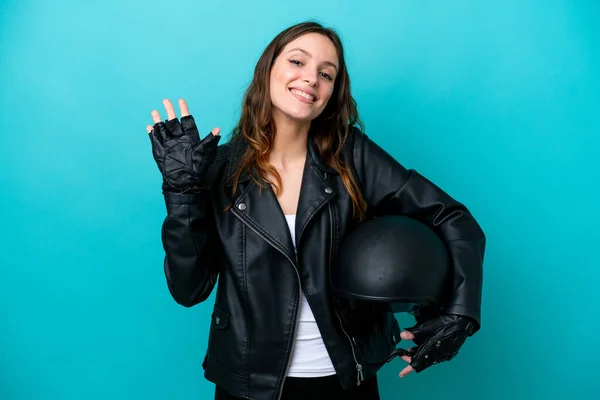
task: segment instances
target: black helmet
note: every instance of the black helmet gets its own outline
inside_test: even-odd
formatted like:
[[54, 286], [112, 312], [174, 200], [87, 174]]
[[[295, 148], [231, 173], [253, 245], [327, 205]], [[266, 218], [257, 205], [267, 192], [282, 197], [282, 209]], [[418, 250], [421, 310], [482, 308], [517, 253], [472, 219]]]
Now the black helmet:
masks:
[[331, 289], [334, 294], [353, 303], [380, 303], [391, 308], [393, 312], [414, 312], [421, 308], [438, 305], [443, 301], [451, 270], [450, 258], [445, 244], [432, 229], [423, 223], [406, 216], [391, 215], [376, 217], [364, 222], [347, 234], [342, 241], [336, 262], [330, 267]]

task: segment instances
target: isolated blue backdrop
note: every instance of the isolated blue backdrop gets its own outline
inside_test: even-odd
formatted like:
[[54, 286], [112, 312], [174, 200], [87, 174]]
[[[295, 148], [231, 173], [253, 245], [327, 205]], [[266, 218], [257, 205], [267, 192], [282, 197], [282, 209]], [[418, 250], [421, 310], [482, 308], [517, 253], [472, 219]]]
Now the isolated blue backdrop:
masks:
[[[187, 310], [170, 299], [163, 274], [160, 228], [165, 213], [159, 178], [145, 129], [152, 109], [162, 110], [161, 99], [185, 97], [203, 132], [218, 124], [227, 133], [238, 116], [240, 100], [261, 51], [276, 33], [295, 22], [314, 18], [339, 30], [345, 43], [354, 92], [369, 135], [409, 168], [415, 168], [469, 206], [487, 233], [482, 330], [468, 342], [455, 360], [399, 380], [397, 374], [406, 364], [398, 358], [381, 371], [382, 398], [521, 399], [594, 398], [598, 395], [599, 267], [598, 213], [600, 70], [599, 3], [595, 1], [341, 1], [121, 1], [109, 2], [0, 0], [0, 221], [0, 400], [212, 399], [213, 385], [204, 380], [201, 369], [213, 300]], [[413, 320], [399, 316], [404, 327]]]

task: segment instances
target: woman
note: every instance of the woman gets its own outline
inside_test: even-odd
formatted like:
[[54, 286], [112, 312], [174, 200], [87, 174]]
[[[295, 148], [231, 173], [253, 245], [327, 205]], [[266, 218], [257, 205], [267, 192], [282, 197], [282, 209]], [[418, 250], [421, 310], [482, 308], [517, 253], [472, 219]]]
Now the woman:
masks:
[[179, 100], [180, 120], [169, 100], [163, 101], [168, 119], [163, 122], [157, 110], [152, 111], [154, 126], [148, 125], [154, 156], [162, 174], [167, 213], [162, 232], [165, 255], [164, 270], [171, 295], [182, 306], [190, 307], [207, 300], [219, 278], [204, 365], [206, 378], [217, 385], [215, 399], [379, 399], [376, 374], [381, 365], [366, 361], [384, 358], [395, 348], [397, 323], [392, 313], [369, 315], [355, 322], [362, 336], [342, 323], [343, 306], [329, 294], [328, 267], [345, 232], [365, 219], [382, 214], [407, 214], [427, 223], [446, 241], [454, 262], [455, 286], [450, 299], [440, 314], [419, 322], [414, 332], [402, 331], [402, 337], [418, 344], [401, 376], [451, 357], [458, 348], [435, 350], [419, 355], [440, 332], [456, 344], [479, 329], [484, 234], [467, 209], [415, 171], [404, 168], [364, 134], [351, 93], [342, 44], [334, 31], [308, 21], [288, 28], [275, 37], [262, 54], [244, 100], [241, 117], [229, 143], [218, 146], [220, 135], [218, 127], [201, 140], [185, 100]]

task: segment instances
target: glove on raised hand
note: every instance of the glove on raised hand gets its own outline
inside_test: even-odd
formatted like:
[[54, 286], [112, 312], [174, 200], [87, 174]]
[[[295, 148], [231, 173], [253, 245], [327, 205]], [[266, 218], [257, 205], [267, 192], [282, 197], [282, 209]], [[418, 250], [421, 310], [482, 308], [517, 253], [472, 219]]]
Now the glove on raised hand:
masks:
[[209, 134], [201, 141], [194, 119], [191, 115], [181, 117], [181, 122], [176, 118], [163, 122], [157, 122], [149, 136], [152, 144], [153, 156], [163, 177], [163, 191], [175, 193], [190, 193], [195, 191], [202, 185], [202, 181], [210, 165], [216, 156], [220, 135]]

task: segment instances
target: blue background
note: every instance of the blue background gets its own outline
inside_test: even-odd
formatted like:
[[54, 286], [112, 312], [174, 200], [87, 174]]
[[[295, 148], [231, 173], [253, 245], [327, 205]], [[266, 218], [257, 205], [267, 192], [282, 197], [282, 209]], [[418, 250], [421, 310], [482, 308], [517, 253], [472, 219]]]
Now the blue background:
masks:
[[[345, 44], [353, 89], [368, 134], [406, 166], [417, 169], [470, 208], [487, 233], [482, 330], [468, 341], [456, 359], [400, 380], [396, 375], [406, 364], [398, 358], [380, 372], [382, 398], [521, 399], [597, 399], [599, 366], [598, 222], [600, 68], [599, 1], [375, 1], [307, 0], [300, 2], [255, 1], [25, 1], [0, 1], [0, 240], [0, 400], [143, 399], [212, 399], [213, 385], [203, 379], [201, 363], [205, 351], [212, 300], [188, 310], [174, 303], [168, 293], [163, 272], [160, 226], [165, 215], [159, 175], [145, 130], [152, 108], [163, 112], [162, 98], [185, 98], [204, 133], [218, 124], [226, 134], [236, 121], [243, 92], [262, 50], [279, 31], [301, 20], [316, 19], [339, 30]], [[399, 318], [404, 326], [413, 321], [402, 314]]]

